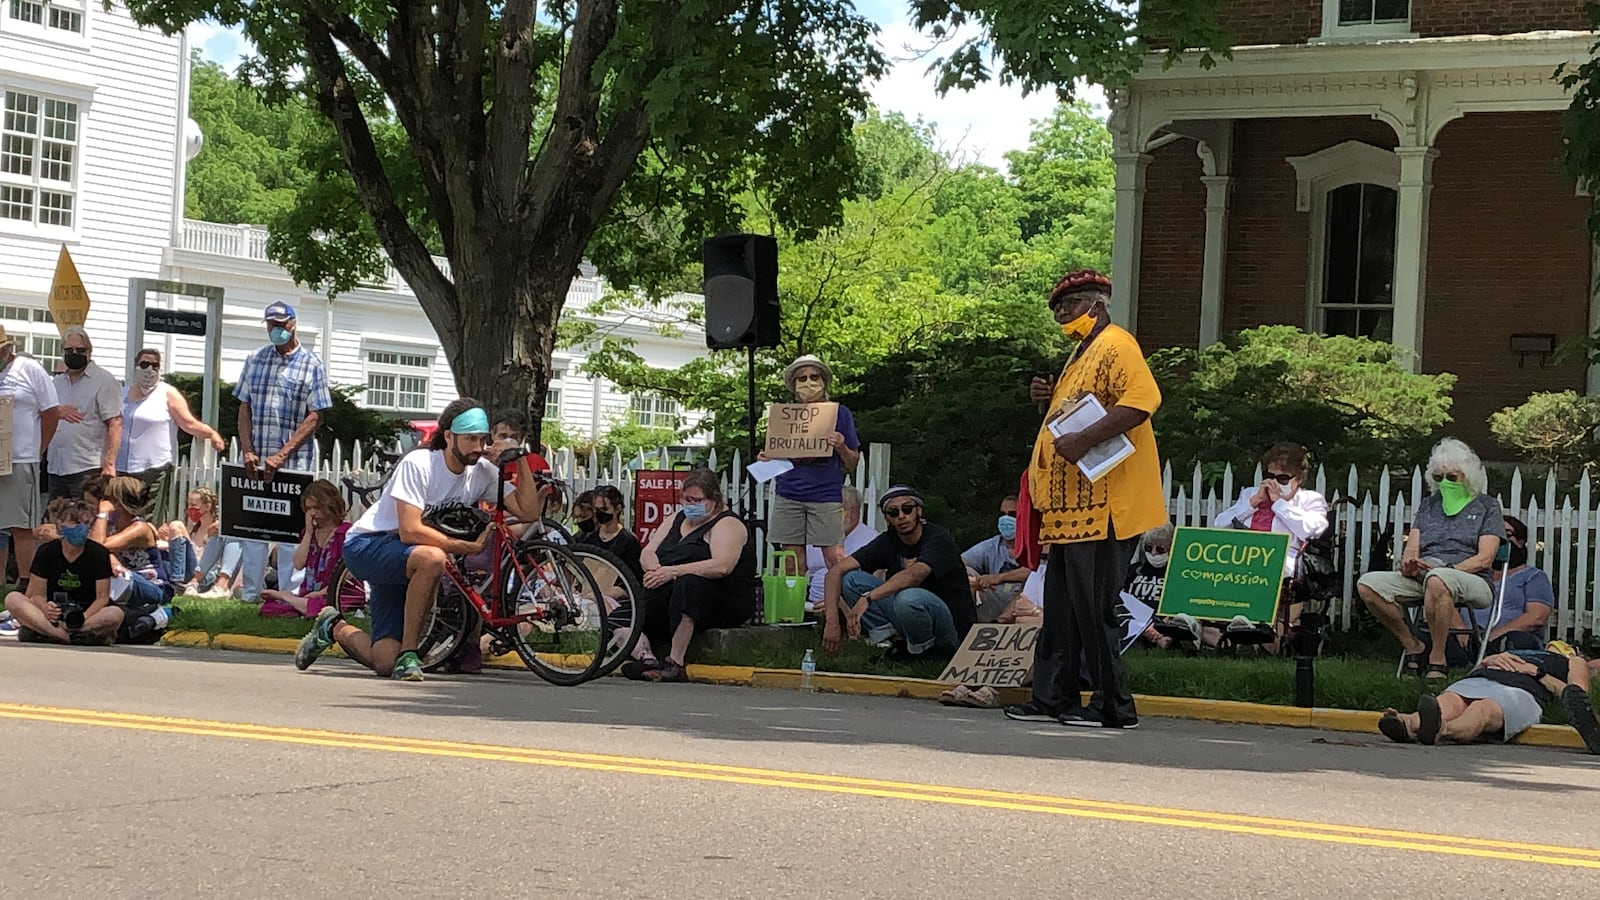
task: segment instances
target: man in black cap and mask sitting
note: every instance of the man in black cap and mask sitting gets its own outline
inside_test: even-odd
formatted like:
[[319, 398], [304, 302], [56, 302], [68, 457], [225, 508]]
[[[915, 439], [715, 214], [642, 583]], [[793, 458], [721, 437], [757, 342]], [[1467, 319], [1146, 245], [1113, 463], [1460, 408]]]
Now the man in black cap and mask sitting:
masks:
[[[837, 653], [842, 636], [863, 637], [873, 645], [887, 645], [908, 657], [949, 656], [955, 652], [975, 617], [974, 601], [959, 548], [951, 534], [941, 526], [923, 521], [923, 502], [914, 489], [896, 485], [883, 494], [878, 502], [889, 529], [866, 546], [829, 568], [824, 587], [824, 651]], [[887, 574], [887, 581], [870, 574], [882, 570]]]

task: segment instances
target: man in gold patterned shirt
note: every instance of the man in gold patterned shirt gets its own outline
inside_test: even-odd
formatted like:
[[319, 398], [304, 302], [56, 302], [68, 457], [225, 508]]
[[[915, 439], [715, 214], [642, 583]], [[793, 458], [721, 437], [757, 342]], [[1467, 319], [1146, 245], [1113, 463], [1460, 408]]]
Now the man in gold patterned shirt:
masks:
[[[1136, 542], [1143, 532], [1168, 521], [1150, 415], [1160, 406], [1161, 395], [1138, 344], [1129, 332], [1111, 323], [1108, 307], [1112, 285], [1103, 274], [1087, 270], [1068, 273], [1052, 290], [1048, 306], [1065, 334], [1080, 341], [1053, 387], [1040, 377], [1030, 387], [1032, 398], [1051, 402], [1029, 462], [1028, 488], [1047, 565], [1043, 601], [1044, 622], [1036, 643], [1033, 695], [1029, 702], [1006, 708], [1007, 717], [1025, 721], [1056, 721], [1072, 726], [1130, 728], [1139, 722], [1115, 641], [1116, 609]], [[1096, 395], [1108, 415], [1080, 432], [1055, 437], [1048, 426], [1061, 410], [1088, 392]], [[1124, 433], [1132, 441], [1134, 453], [1094, 482], [1083, 474], [1077, 464], [1093, 447]], [[1088, 709], [1081, 703], [1082, 679], [1088, 678], [1097, 692]]]

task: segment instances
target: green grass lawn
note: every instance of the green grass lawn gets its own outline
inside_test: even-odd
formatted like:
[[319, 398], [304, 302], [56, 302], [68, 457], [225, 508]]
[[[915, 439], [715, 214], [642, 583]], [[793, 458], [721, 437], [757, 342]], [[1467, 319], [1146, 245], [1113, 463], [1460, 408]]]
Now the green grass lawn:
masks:
[[[1137, 648], [1125, 656], [1131, 690], [1137, 694], [1253, 702], [1285, 706], [1293, 704], [1295, 668], [1294, 660], [1245, 654], [1238, 656], [1209, 653], [1197, 656]], [[1340, 655], [1325, 656], [1316, 662], [1316, 704], [1321, 707], [1366, 710], [1396, 709], [1414, 712], [1418, 695], [1424, 690], [1438, 691], [1443, 686], [1395, 676], [1395, 660], [1381, 640], [1341, 635], [1332, 645]], [[884, 659], [881, 652], [860, 643], [847, 643], [836, 657], [820, 652], [818, 632], [812, 629], [787, 628], [783, 646], [700, 653], [691, 661], [704, 664], [796, 669], [806, 648], [814, 648], [819, 671], [931, 679], [941, 674], [942, 662], [897, 662]], [[171, 629], [204, 632], [209, 635], [232, 634], [299, 639], [310, 629], [310, 620], [301, 618], [268, 618], [260, 616], [255, 606], [237, 601], [179, 597]], [[1555, 702], [1546, 711], [1546, 722], [1565, 723], [1566, 717]], [[353, 623], [366, 628], [366, 618], [351, 618]]]

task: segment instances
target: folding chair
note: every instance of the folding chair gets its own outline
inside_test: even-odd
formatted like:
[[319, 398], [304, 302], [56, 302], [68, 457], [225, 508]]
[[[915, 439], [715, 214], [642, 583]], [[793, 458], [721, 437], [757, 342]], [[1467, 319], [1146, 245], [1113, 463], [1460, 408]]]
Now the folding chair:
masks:
[[[1475, 657], [1474, 668], [1481, 663], [1486, 654], [1489, 635], [1498, 624], [1502, 615], [1509, 571], [1509, 543], [1502, 539], [1495, 561], [1499, 566], [1501, 575], [1499, 588], [1494, 597], [1486, 623], [1480, 626], [1473, 608], [1468, 604], [1456, 603], [1454, 608], [1467, 625], [1451, 627], [1445, 640], [1464, 636], [1468, 638], [1467, 654]], [[1428, 633], [1424, 604], [1420, 603], [1416, 607], [1406, 610], [1408, 622], [1414, 634], [1420, 637]], [[1404, 674], [1406, 654], [1402, 650], [1397, 667], [1397, 677]]]

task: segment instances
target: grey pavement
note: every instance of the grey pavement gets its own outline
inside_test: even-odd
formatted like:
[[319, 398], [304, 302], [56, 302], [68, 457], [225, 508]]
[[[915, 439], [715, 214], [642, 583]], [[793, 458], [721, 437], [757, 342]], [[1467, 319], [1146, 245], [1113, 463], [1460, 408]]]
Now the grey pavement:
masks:
[[[1288, 838], [1289, 825], [1253, 835], [1176, 826], [1171, 820], [1210, 822], [1180, 813], [1149, 813], [1156, 823], [936, 802], [938, 789], [892, 798], [541, 765], [0, 718], [0, 749], [9, 771], [0, 794], [0, 897], [469, 897], [492, 893], [539, 897], [641, 896], [780, 897], [1381, 897], [1466, 891], [1475, 896], [1593, 893], [1594, 870], [1481, 855], [1539, 855], [1493, 846], [1469, 856]], [[0, 704], [26, 704], [865, 778], [1445, 835], [1439, 847], [1463, 847], [1456, 836], [1573, 848], [1600, 848], [1593, 810], [1600, 790], [1600, 760], [1571, 751], [1521, 747], [1401, 748], [1374, 736], [1150, 719], [1136, 732], [1096, 732], [1007, 722], [998, 712], [946, 709], [927, 702], [695, 685], [644, 685], [613, 679], [576, 688], [553, 688], [522, 672], [393, 684], [332, 659], [300, 674], [282, 657], [153, 648], [51, 648], [0, 644]]]

